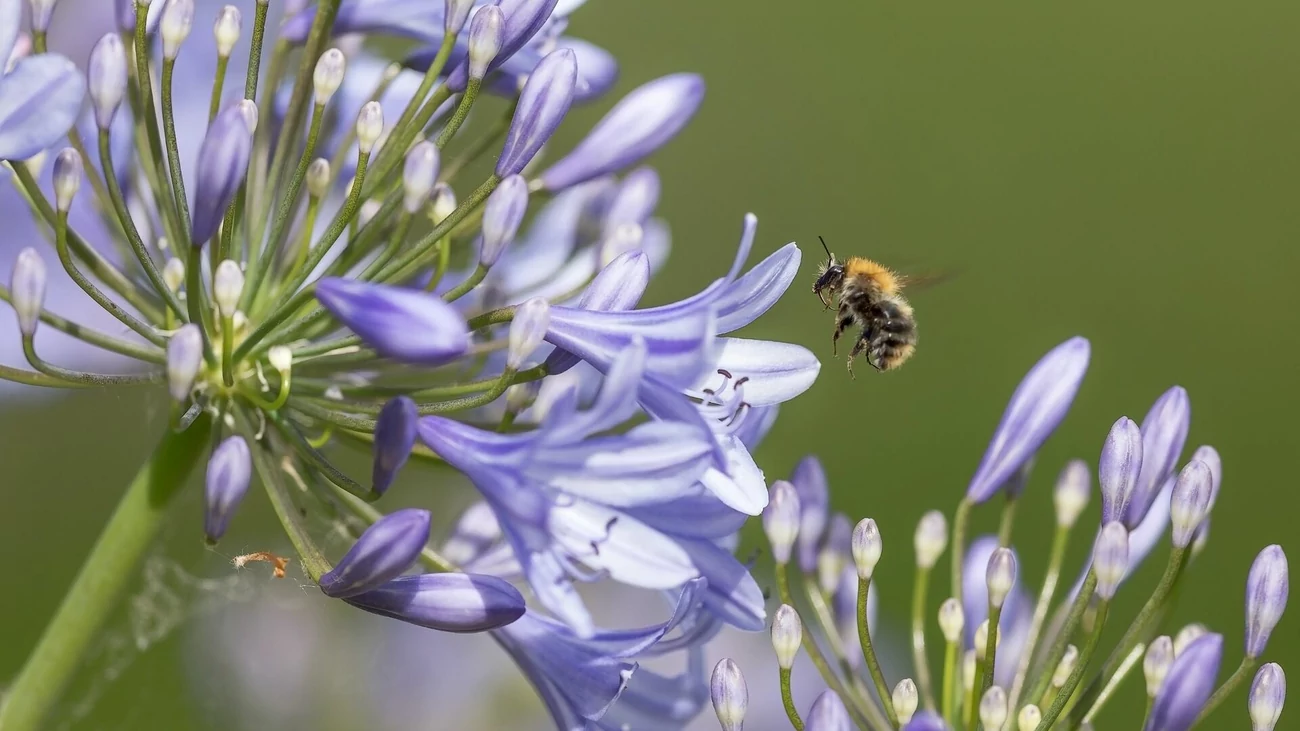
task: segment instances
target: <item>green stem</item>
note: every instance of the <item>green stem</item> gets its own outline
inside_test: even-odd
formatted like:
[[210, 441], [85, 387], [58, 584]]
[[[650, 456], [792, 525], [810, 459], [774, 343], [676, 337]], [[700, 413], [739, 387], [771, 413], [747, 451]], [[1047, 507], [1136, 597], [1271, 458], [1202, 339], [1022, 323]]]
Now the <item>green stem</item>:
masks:
[[486, 276], [489, 270], [486, 266], [480, 264], [470, 276], [443, 295], [443, 299], [447, 302], [453, 302], [467, 294], [475, 288]]
[[942, 694], [942, 715], [950, 726], [956, 725], [956, 717], [954, 703], [958, 691], [956, 679], [958, 660], [958, 642], [946, 642]]
[[998, 534], [999, 547], [1009, 547], [1016, 510], [1018, 502], [1016, 498], [1008, 495], [1007, 499], [1004, 505], [1001, 513]]
[[471, 78], [468, 82], [467, 87], [451, 119], [438, 136], [435, 144], [441, 150], [447, 145], [459, 130], [465, 121], [472, 106], [477, 98], [481, 85], [481, 79], [475, 79]]
[[[179, 156], [173, 110], [172, 93], [172, 84], [175, 59], [165, 58], [163, 62], [161, 83], [162, 87], [162, 112], [164, 128], [164, 142], [166, 147], [172, 187], [175, 194], [175, 203], [184, 234], [188, 237], [191, 228], [190, 215]], [[183, 246], [181, 241], [173, 242], [176, 247]], [[184, 243], [200, 243], [187, 241]]]
[[229, 60], [228, 56], [219, 55], [217, 61], [217, 65], [212, 92], [210, 97], [209, 114], [209, 123], [210, 125], [219, 110]]
[[951, 575], [952, 579], [951, 596], [961, 603], [963, 599], [963, 585], [962, 576], [966, 536], [970, 514], [974, 504], [964, 497], [959, 503], [954, 514], [952, 529], [952, 565]]
[[784, 668], [779, 669], [780, 687], [784, 707], [787, 715], [793, 727], [797, 731], [803, 731], [805, 726], [799, 714], [792, 695], [791, 684], [791, 670]]
[[1096, 715], [1104, 706], [1121, 684], [1128, 674], [1143, 656], [1147, 646], [1140, 643], [1126, 658], [1114, 676], [1109, 679], [1091, 708], [1087, 709], [1083, 717], [1083, 723], [1091, 723]]
[[[1072, 636], [1079, 625], [1096, 588], [1097, 577], [1090, 567], [1083, 584], [1071, 607], [1063, 625], [1042, 665], [1043, 671], [1039, 675], [1026, 697], [1031, 702], [1037, 703], [1047, 689], [1055, 669], [1060, 662]], [[1051, 728], [1040, 725], [1040, 729]]]
[[891, 691], [882, 671], [871, 640], [867, 611], [867, 601], [871, 580], [869, 578], [858, 582], [856, 603], [857, 619], [856, 623], [861, 647], [865, 661], [891, 727], [895, 728], [899, 726], [897, 713], [893, 706]]
[[155, 345], [163, 346], [167, 340], [152, 327], [134, 317], [107, 296], [84, 275], [76, 265], [71, 255], [68, 244], [67, 212], [59, 212], [56, 226], [56, 251], [61, 263], [72, 279], [102, 308], [111, 314], [129, 328]]
[[1070, 532], [1068, 527], [1058, 526], [1054, 536], [1046, 575], [1038, 597], [1030, 627], [1018, 665], [1009, 696], [1009, 708], [1015, 709], [1019, 707], [1018, 703], [1027, 677], [1031, 660], [1058, 582]]
[[926, 644], [924, 614], [927, 601], [928, 584], [930, 579], [930, 569], [918, 566], [913, 589], [911, 627], [912, 650], [917, 682], [925, 708], [933, 711], [936, 706], [930, 669], [925, 651]]
[[1235, 672], [1214, 692], [1192, 724], [1191, 728], [1202, 722], [1233, 692], [1244, 682], [1249, 679], [1257, 664], [1257, 658], [1246, 656], [1242, 660]]
[[[978, 692], [974, 696], [972, 705], [976, 706], [993, 684], [996, 665], [996, 654], [998, 642], [999, 627], [1002, 607], [990, 605], [988, 615], [988, 627], [984, 652], [982, 680]], [[982, 722], [977, 721], [975, 725], [976, 731], [982, 730]]]
[[136, 567], [161, 528], [173, 499], [181, 492], [207, 443], [211, 420], [203, 416], [182, 433], [166, 432], [149, 460], [141, 466], [22, 670], [9, 688], [4, 704], [0, 708], [0, 727], [8, 731], [28, 731], [38, 728], [57, 701], [93, 640], [97, 637], [134, 575]]
[[[166, 363], [164, 352], [159, 348], [145, 346], [111, 337], [96, 330], [65, 319], [43, 308], [39, 315], [41, 321], [68, 335], [105, 350], [146, 362], [160, 364]], [[12, 303], [12, 296], [7, 286], [0, 284], [0, 300]]]
[[1109, 602], [1104, 600], [1099, 603], [1094, 626], [1065, 685], [1061, 687], [1052, 704], [1044, 714], [1036, 731], [1049, 731], [1060, 716], [1073, 695], [1089, 665], [1103, 631], [1109, 608]]
[[269, 2], [256, 2], [255, 17], [249, 55], [249, 59], [245, 82], [244, 98], [256, 101], [256, 97], [266, 22], [269, 9]]

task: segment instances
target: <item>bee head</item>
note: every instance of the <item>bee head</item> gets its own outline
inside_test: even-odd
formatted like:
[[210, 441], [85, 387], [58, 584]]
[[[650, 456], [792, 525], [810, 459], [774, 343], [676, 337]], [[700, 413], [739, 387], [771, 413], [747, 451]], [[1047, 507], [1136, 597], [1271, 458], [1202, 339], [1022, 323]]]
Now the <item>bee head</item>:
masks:
[[819, 294], [826, 289], [835, 289], [843, 282], [844, 270], [842, 265], [838, 263], [821, 236], [818, 237], [827, 253], [827, 261], [820, 266], [818, 278], [813, 287], [814, 292]]

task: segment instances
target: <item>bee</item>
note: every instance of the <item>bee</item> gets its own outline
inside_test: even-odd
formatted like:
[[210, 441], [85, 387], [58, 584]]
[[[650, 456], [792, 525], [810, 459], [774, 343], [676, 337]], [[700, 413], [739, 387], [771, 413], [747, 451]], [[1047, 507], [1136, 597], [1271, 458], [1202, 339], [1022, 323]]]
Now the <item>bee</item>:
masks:
[[871, 260], [852, 256], [842, 263], [838, 262], [823, 239], [819, 236], [828, 257], [826, 263], [821, 266], [813, 289], [827, 310], [838, 301], [832, 343], [836, 354], [838, 341], [846, 328], [856, 324], [861, 330], [848, 358], [848, 370], [852, 377], [854, 360], [861, 354], [876, 371], [886, 371], [898, 368], [914, 354], [917, 342], [917, 328], [912, 307], [901, 292], [907, 281], [903, 276]]

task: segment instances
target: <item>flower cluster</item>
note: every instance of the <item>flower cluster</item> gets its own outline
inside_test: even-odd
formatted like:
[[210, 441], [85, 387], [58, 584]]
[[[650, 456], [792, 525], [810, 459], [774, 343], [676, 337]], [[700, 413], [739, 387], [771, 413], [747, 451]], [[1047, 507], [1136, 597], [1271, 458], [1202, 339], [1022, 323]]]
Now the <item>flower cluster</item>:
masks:
[[[763, 593], [733, 551], [740, 526], [768, 505], [767, 483], [751, 455], [785, 401], [811, 386], [820, 364], [804, 347], [728, 336], [761, 316], [785, 293], [800, 265], [800, 249], [789, 243], [747, 270], [758, 221], [746, 215], [733, 267], [694, 296], [658, 307], [637, 306], [668, 251], [668, 228], [655, 214], [661, 184], [653, 168], [638, 165], [682, 130], [703, 101], [703, 80], [691, 73], [673, 73], [630, 90], [571, 151], [547, 162], [544, 148], [572, 105], [602, 100], [617, 80], [616, 60], [601, 48], [563, 33], [582, 0], [331, 0], [278, 4], [262, 0], [218, 7], [200, 0], [118, 0], [115, 27], [88, 49], [85, 77], [46, 46], [49, 25], [63, 21], [58, 2], [33, 0], [30, 33], [22, 35], [18, 0], [0, 0], [0, 59], [11, 59], [0, 82], [0, 151], [15, 189], [0, 196], [6, 219], [40, 230], [52, 246], [25, 239], [0, 295], [17, 313], [20, 364], [0, 365], [0, 379], [37, 388], [166, 387], [172, 408], [163, 439], [104, 534], [156, 530], [161, 510], [206, 454], [204, 537], [220, 542], [254, 482], [264, 487], [304, 570], [324, 595], [371, 613], [447, 632], [490, 632], [517, 662], [562, 728], [684, 721], [707, 697], [702, 670], [673, 679], [637, 670], [637, 658], [683, 650], [699, 666], [699, 647], [725, 624], [757, 632], [766, 622]], [[39, 723], [68, 676], [56, 657], [76, 657], [120, 590], [121, 581], [97, 584], [70, 616], [56, 616], [0, 711], [0, 726], [18, 729]], [[448, 537], [432, 537], [428, 510], [377, 510], [412, 456], [452, 466], [482, 493]], [[577, 587], [601, 579], [664, 593], [675, 609], [663, 624], [631, 630], [598, 628]], [[95, 549], [82, 575], [126, 570], [151, 535]], [[341, 471], [329, 453], [340, 443], [365, 444], [374, 454], [369, 481]], [[375, 56], [359, 42], [372, 36], [414, 40], [417, 49], [397, 64]], [[348, 527], [355, 543], [332, 561], [311, 515]], [[488, 94], [507, 99], [505, 114], [480, 126], [466, 123]], [[258, 553], [283, 573], [286, 559]]]
[[[1183, 388], [1173, 387], [1158, 398], [1140, 425], [1122, 416], [1107, 434], [1096, 466], [1101, 498], [1101, 522], [1084, 529], [1092, 543], [1090, 559], [1073, 587], [1059, 593], [1066, 547], [1091, 497], [1091, 471], [1081, 459], [1065, 464], [1054, 486], [1055, 533], [1042, 586], [1035, 593], [1021, 576], [1012, 540], [1017, 502], [1028, 483], [1035, 453], [1066, 416], [1086, 372], [1091, 346], [1081, 337], [1056, 346], [1031, 369], [1014, 393], [952, 521], [936, 510], [921, 517], [914, 535], [916, 581], [911, 610], [912, 675], [891, 683], [874, 650], [871, 580], [885, 548], [880, 527], [868, 517], [851, 530], [844, 515], [829, 516], [827, 479], [815, 457], [802, 461], [789, 482], [776, 481], [762, 522], [775, 560], [781, 605], [772, 617], [771, 634], [786, 711], [794, 728], [821, 731], [859, 729], [1034, 731], [1095, 728], [1097, 715], [1136, 666], [1142, 665], [1148, 702], [1146, 718], [1115, 721], [1117, 727], [1159, 731], [1188, 731], [1253, 675], [1248, 712], [1255, 731], [1274, 730], [1285, 700], [1285, 675], [1277, 663], [1259, 664], [1288, 602], [1288, 562], [1280, 545], [1270, 545], [1259, 553], [1246, 579], [1244, 645], [1239, 667], [1220, 685], [1218, 678], [1225, 648], [1224, 637], [1197, 623], [1163, 635], [1164, 622], [1208, 537], [1209, 518], [1219, 495], [1223, 467], [1214, 447], [1200, 445], [1180, 467], [1190, 425], [1190, 402]], [[1170, 551], [1165, 573], [1113, 648], [1102, 647], [1102, 631], [1115, 625], [1110, 606], [1126, 579], [1167, 535]], [[749, 695], [739, 667], [726, 658], [714, 668], [710, 695], [722, 729], [741, 729]], [[944, 642], [942, 675], [932, 674], [928, 652], [931, 571], [951, 547], [951, 595], [938, 607], [937, 624]], [[791, 666], [802, 648], [829, 687], [802, 716], [790, 693]], [[999, 533], [967, 539], [967, 526], [973, 508], [997, 498], [1002, 501]], [[787, 572], [797, 544], [798, 597]]]

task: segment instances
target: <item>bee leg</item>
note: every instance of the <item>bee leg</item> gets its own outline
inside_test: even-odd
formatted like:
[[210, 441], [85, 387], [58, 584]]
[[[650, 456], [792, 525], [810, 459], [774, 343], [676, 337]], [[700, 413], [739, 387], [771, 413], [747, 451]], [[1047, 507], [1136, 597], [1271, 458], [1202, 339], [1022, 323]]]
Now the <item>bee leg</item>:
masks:
[[837, 343], [843, 332], [854, 320], [852, 313], [843, 305], [841, 305], [832, 337], [833, 355], [837, 355]]
[[881, 370], [880, 366], [874, 361], [871, 356], [872, 350], [871, 346], [873, 339], [872, 334], [865, 329], [855, 344], [850, 356], [850, 361], [860, 355], [865, 355], [865, 359], [870, 366], [877, 371]]

